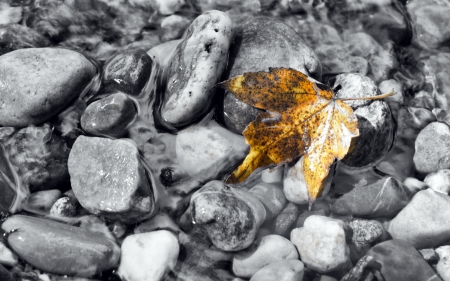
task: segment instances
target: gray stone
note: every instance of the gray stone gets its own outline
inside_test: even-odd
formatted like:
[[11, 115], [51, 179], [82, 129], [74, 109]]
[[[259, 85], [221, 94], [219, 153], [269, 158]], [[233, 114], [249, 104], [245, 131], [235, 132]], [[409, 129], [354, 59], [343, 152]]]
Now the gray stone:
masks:
[[106, 88], [111, 88], [133, 96], [139, 96], [150, 76], [152, 68], [152, 60], [148, 54], [141, 50], [127, 50], [113, 56], [106, 62], [103, 68], [103, 83]]
[[[342, 160], [343, 163], [352, 167], [358, 167], [373, 166], [377, 164], [389, 150], [392, 144], [394, 135], [395, 124], [392, 118], [390, 109], [386, 102], [380, 100], [374, 101], [360, 100], [346, 102], [353, 108], [358, 121], [359, 136], [352, 139], [348, 154]], [[339, 85], [343, 88], [337, 92], [337, 97], [341, 98], [348, 97], [364, 97], [381, 95], [377, 85], [369, 78], [355, 73], [345, 73], [337, 76], [333, 87], [334, 89]]]
[[91, 81], [97, 72], [94, 65], [82, 55], [74, 51], [57, 48], [28, 48], [14, 51], [0, 57], [0, 126], [7, 126], [22, 127], [31, 124], [38, 124], [44, 122], [67, 106], [73, 100], [78, 97]]
[[123, 280], [138, 281], [155, 281], [164, 280], [168, 273], [173, 270], [177, 262], [180, 249], [177, 237], [172, 232], [165, 230], [160, 230], [152, 232], [130, 235], [123, 241], [121, 248], [121, 261], [117, 273]]
[[434, 48], [443, 46], [450, 38], [450, 18], [447, 16], [450, 11], [450, 5], [447, 1], [431, 0], [424, 0], [420, 1], [411, 1], [407, 3], [406, 7], [415, 28], [415, 35], [414, 40], [422, 44], [427, 47]]
[[261, 202], [253, 195], [243, 189], [239, 189], [226, 186], [220, 181], [211, 181], [205, 185], [191, 196], [189, 209], [192, 216], [193, 225], [197, 225], [205, 229], [208, 236], [216, 247], [225, 251], [238, 251], [246, 248], [252, 244], [259, 228], [265, 219], [266, 214], [265, 209]]
[[287, 239], [278, 235], [268, 235], [257, 239], [249, 248], [248, 248], [235, 254], [233, 260], [233, 265], [232, 269], [234, 274], [239, 277], [248, 278], [252, 277], [259, 270], [267, 265], [275, 262], [291, 260], [298, 260], [299, 258], [296, 247]]
[[47, 190], [34, 192], [29, 195], [24, 202], [22, 209], [34, 213], [44, 213], [48, 214], [53, 205], [62, 195], [61, 191], [57, 189], [53, 189], [51, 190]]
[[284, 208], [276, 217], [274, 223], [274, 233], [280, 235], [286, 235], [291, 228], [295, 223], [300, 212], [300, 211], [296, 204], [289, 202]]
[[17, 255], [12, 252], [3, 242], [0, 242], [0, 264], [6, 265], [12, 267], [17, 265], [18, 263], [18, 259]]
[[68, 181], [68, 176], [67, 163], [70, 151], [64, 139], [58, 135], [48, 123], [38, 127], [31, 125], [20, 130], [9, 139], [5, 144], [11, 163], [18, 168], [20, 177], [21, 175], [22, 182], [29, 185], [31, 190], [45, 190], [54, 188]]
[[54, 274], [61, 275], [75, 275], [79, 277], [89, 277], [117, 266], [120, 256], [120, 248], [111, 240], [101, 234], [85, 230], [81, 228], [49, 220], [21, 215], [14, 215], [6, 220], [2, 225], [3, 231], [8, 232], [14, 230], [18, 230], [8, 235], [7, 242], [16, 253], [28, 263], [40, 270]]
[[[310, 47], [308, 47], [293, 29], [277, 19], [271, 18], [259, 17], [251, 20], [238, 28], [234, 33], [233, 42], [230, 48], [229, 63], [226, 71], [224, 77], [226, 79], [248, 72], [261, 71], [268, 71], [269, 67], [281, 67], [292, 68], [318, 79], [321, 77], [321, 67], [320, 62], [317, 56]], [[255, 119], [260, 110], [253, 107], [240, 101], [231, 93], [227, 92], [224, 97], [223, 106], [223, 116], [226, 127], [232, 131], [239, 134], [243, 131], [248, 124]]]
[[320, 273], [325, 273], [345, 268], [349, 266], [350, 262], [350, 251], [346, 243], [347, 238], [346, 235], [344, 222], [340, 220], [314, 215], [307, 218], [303, 227], [294, 229], [291, 233], [291, 240], [298, 250], [302, 261], [304, 262], [306, 266]]
[[350, 252], [350, 256], [353, 263], [355, 263], [366, 254], [369, 249], [378, 241], [376, 240], [381, 240], [381, 238], [384, 233], [384, 228], [380, 222], [373, 220], [353, 219], [346, 224], [351, 228], [353, 233], [351, 239], [351, 243], [349, 244]]
[[439, 260], [439, 256], [433, 248], [426, 248], [428, 249], [423, 249], [419, 250], [420, 253], [427, 262], [431, 264], [431, 263], [435, 263]]
[[416, 170], [424, 174], [435, 172], [442, 169], [450, 169], [450, 150], [448, 149], [450, 146], [450, 127], [446, 124], [438, 122], [433, 122], [426, 126], [418, 135], [415, 144], [415, 153], [413, 158]]
[[177, 158], [180, 168], [192, 177], [195, 177], [204, 182], [218, 178], [232, 172], [241, 162], [247, 154], [248, 150], [248, 146], [242, 136], [233, 133], [227, 130], [212, 120], [205, 125], [200, 124], [191, 126], [188, 128], [179, 132], [177, 136], [175, 145]]
[[395, 215], [409, 203], [409, 195], [401, 182], [391, 177], [386, 177], [370, 185], [361, 185], [357, 186], [352, 190], [336, 200], [331, 206], [331, 210], [334, 214], [343, 215], [352, 215], [358, 217], [373, 218], [383, 216], [388, 216]]
[[298, 260], [288, 260], [286, 261], [282, 261], [269, 264], [259, 270], [251, 277], [250, 281], [271, 281], [275, 280], [280, 281], [294, 281], [303, 280], [304, 272], [304, 266], [302, 262]]
[[282, 189], [277, 186], [273, 184], [263, 183], [259, 183], [251, 188], [249, 191], [251, 193], [259, 199], [264, 206], [266, 210], [266, 219], [268, 220], [273, 218], [279, 214], [285, 206], [286, 202], [286, 198]]
[[79, 136], [75, 142], [70, 153], [68, 164], [72, 188], [81, 205], [91, 213], [106, 217], [112, 220], [119, 220], [129, 224], [146, 219], [154, 215], [157, 209], [155, 202], [152, 183], [140, 159], [139, 153], [135, 145], [129, 141], [120, 139], [114, 140], [103, 138]]
[[161, 106], [161, 119], [175, 127], [185, 126], [199, 119], [210, 110], [215, 91], [214, 87], [219, 80], [223, 71], [226, 67], [228, 50], [231, 40], [231, 21], [225, 13], [213, 10], [205, 13], [196, 18], [189, 27], [185, 38], [178, 46], [175, 52], [172, 56], [167, 71], [167, 85], [163, 102]]
[[123, 137], [126, 133], [126, 129], [130, 122], [134, 120], [137, 114], [136, 104], [125, 94], [121, 92], [117, 92], [92, 103], [88, 106], [81, 117], [81, 126], [86, 133], [99, 136], [110, 136], [116, 138]]
[[170, 40], [173, 40], [181, 38], [183, 34], [190, 24], [191, 22], [192, 21], [187, 18], [179, 15], [170, 15], [162, 20], [159, 32], [160, 32], [160, 38], [161, 42], [166, 42]]
[[[164, 15], [170, 15], [175, 13], [181, 10], [182, 6], [186, 4], [184, 0], [152, 0], [148, 2], [152, 9], [158, 12], [159, 14]], [[148, 1], [143, 1], [143, 2], [147, 2]]]
[[450, 224], [447, 222], [450, 215], [450, 196], [428, 189], [419, 192], [413, 197], [411, 201], [391, 222], [389, 226], [388, 231], [394, 239], [401, 239], [408, 242], [417, 249], [432, 248], [440, 245], [445, 241], [450, 240]]

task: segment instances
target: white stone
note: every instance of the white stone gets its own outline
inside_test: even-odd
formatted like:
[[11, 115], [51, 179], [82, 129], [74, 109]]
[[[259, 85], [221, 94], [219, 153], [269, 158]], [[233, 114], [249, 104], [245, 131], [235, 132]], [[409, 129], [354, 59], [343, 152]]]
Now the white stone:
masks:
[[150, 4], [154, 10], [155, 9], [159, 14], [164, 15], [169, 15], [173, 14], [181, 9], [181, 7], [185, 4], [185, 0], [150, 0]]
[[347, 265], [350, 261], [350, 250], [346, 243], [346, 237], [344, 229], [344, 222], [340, 220], [316, 215], [312, 215], [305, 220], [304, 227], [294, 229], [291, 233], [291, 240], [298, 250], [302, 261], [310, 268], [320, 273], [325, 273], [340, 269]]
[[18, 263], [18, 257], [8, 248], [1, 242], [0, 243], [0, 264], [6, 265], [11, 267], [17, 265]]
[[284, 169], [284, 165], [281, 165], [274, 168], [269, 168], [262, 171], [261, 176], [261, 180], [266, 183], [274, 183], [281, 182], [283, 177]]
[[435, 191], [440, 192], [445, 194], [449, 194], [450, 190], [450, 170], [448, 169], [444, 169], [437, 172], [429, 174], [425, 177], [424, 182], [428, 186]]
[[450, 245], [444, 245], [446, 246], [441, 246], [435, 250], [436, 252], [439, 256], [439, 260], [436, 266], [436, 269], [440, 277], [445, 281], [450, 281]]
[[250, 280], [251, 281], [299, 281], [303, 280], [304, 270], [304, 266], [302, 262], [298, 260], [288, 260], [272, 263], [264, 267], [254, 274]]
[[163, 280], [166, 275], [175, 267], [178, 258], [179, 250], [179, 245], [177, 237], [171, 231], [162, 230], [153, 232], [130, 235], [124, 241], [121, 248], [121, 259], [117, 274], [125, 281], [158, 281]]
[[235, 254], [233, 261], [233, 272], [237, 277], [250, 278], [260, 269], [269, 264], [280, 261], [293, 260], [298, 260], [299, 258], [296, 248], [289, 240], [279, 235], [268, 235], [258, 239], [248, 248]]

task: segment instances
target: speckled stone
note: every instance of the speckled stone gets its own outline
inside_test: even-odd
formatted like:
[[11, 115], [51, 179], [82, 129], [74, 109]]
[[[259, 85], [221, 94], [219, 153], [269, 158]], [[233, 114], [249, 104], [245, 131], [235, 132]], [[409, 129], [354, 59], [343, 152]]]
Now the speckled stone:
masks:
[[38, 124], [44, 122], [67, 106], [70, 102], [80, 95], [83, 90], [91, 81], [96, 74], [96, 68], [92, 63], [78, 52], [59, 48], [25, 48], [8, 53], [0, 57], [0, 126], [24, 127], [30, 124]]
[[79, 136], [75, 142], [70, 153], [68, 164], [72, 188], [81, 205], [91, 213], [106, 217], [112, 220], [119, 220], [129, 224], [152, 217], [157, 209], [155, 204], [151, 181], [141, 162], [138, 150], [132, 142], [121, 139], [114, 140], [103, 138]]
[[163, 102], [161, 106], [161, 119], [175, 127], [184, 126], [196, 121], [210, 110], [215, 90], [214, 86], [218, 83], [222, 73], [227, 63], [228, 51], [231, 40], [231, 21], [225, 13], [216, 10], [212, 10], [201, 15], [192, 22], [187, 31], [185, 39], [179, 44], [175, 52], [172, 56], [167, 71], [167, 85]]
[[62, 197], [57, 200], [53, 205], [50, 210], [50, 215], [61, 217], [73, 217], [76, 213], [76, 206], [69, 197]]

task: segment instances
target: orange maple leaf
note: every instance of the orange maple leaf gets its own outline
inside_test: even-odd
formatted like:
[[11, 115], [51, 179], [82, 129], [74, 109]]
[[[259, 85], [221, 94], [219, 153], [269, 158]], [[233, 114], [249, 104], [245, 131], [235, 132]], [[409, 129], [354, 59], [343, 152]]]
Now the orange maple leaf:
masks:
[[[242, 182], [257, 168], [275, 164], [291, 162], [304, 154], [303, 172], [311, 204], [320, 195], [324, 187], [325, 179], [329, 172], [330, 167], [335, 160], [341, 160], [348, 152], [352, 138], [359, 136], [358, 121], [352, 109], [344, 100], [350, 100], [354, 98], [337, 99], [332, 89], [309, 78], [299, 71], [288, 68], [269, 68], [269, 72], [249, 72], [232, 78], [219, 84], [219, 86], [235, 94], [238, 99], [255, 107], [266, 110], [258, 115], [256, 119], [248, 125], [243, 134], [250, 147], [249, 153], [240, 166], [231, 174], [227, 180], [230, 184]], [[360, 98], [353, 99], [379, 99], [393, 94], [389, 93], [381, 96]]]

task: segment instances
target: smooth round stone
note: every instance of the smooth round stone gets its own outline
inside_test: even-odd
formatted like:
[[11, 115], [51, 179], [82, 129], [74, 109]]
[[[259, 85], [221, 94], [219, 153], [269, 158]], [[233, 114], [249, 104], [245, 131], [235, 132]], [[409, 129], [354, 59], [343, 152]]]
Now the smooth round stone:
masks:
[[418, 172], [425, 174], [432, 173], [442, 169], [450, 169], [450, 150], [446, 149], [450, 146], [450, 127], [446, 124], [439, 122], [433, 122], [426, 126], [418, 135], [415, 144], [414, 163]]
[[177, 237], [172, 232], [165, 230], [160, 230], [152, 232], [130, 235], [123, 241], [121, 248], [121, 261], [117, 273], [123, 280], [130, 281], [159, 281], [164, 279], [171, 270], [173, 270], [177, 262], [180, 249]]
[[408, 242], [417, 249], [431, 248], [439, 246], [450, 239], [450, 226], [447, 222], [447, 219], [450, 215], [450, 196], [437, 192], [431, 189], [420, 191], [414, 196], [409, 204], [391, 221], [389, 225], [388, 231], [394, 239], [401, 239]]
[[264, 206], [266, 210], [266, 219], [268, 220], [273, 218], [281, 212], [285, 205], [287, 200], [282, 189], [275, 185], [266, 183], [259, 183], [251, 188], [249, 191], [251, 193], [259, 199]]
[[[288, 239], [278, 235], [268, 235], [258, 239], [248, 248], [235, 254], [233, 260], [233, 267], [232, 269], [234, 274], [239, 277], [248, 278], [252, 277], [257, 271], [269, 264], [280, 261], [293, 260], [298, 260], [299, 258], [296, 248]], [[270, 252], [270, 256], [266, 254]]]
[[[224, 79], [228, 79], [242, 74], [246, 72], [267, 71], [271, 67], [281, 67], [292, 68], [318, 79], [321, 77], [321, 65], [319, 59], [312, 49], [306, 45], [297, 33], [289, 26], [278, 20], [273, 18], [260, 17], [252, 19], [243, 25], [237, 28], [234, 33], [233, 42], [230, 47], [229, 59], [229, 63], [224, 75]], [[225, 124], [228, 129], [240, 135], [247, 125], [254, 120], [261, 111], [237, 99], [232, 93], [226, 92], [223, 101], [223, 112], [221, 112]]]
[[72, 101], [79, 96], [88, 85], [96, 74], [97, 70], [92, 63], [78, 52], [59, 48], [28, 48], [14, 51], [0, 56], [0, 126], [24, 127], [30, 124], [38, 124], [47, 120], [62, 110]]
[[6, 232], [17, 230], [8, 235], [7, 242], [15, 252], [28, 263], [40, 270], [54, 274], [63, 275], [75, 275], [81, 277], [89, 277], [117, 266], [120, 256], [120, 248], [111, 240], [100, 234], [77, 227], [49, 220], [21, 215], [14, 215], [6, 220], [2, 225], [2, 229]]
[[450, 279], [450, 246], [448, 245], [444, 245], [446, 246], [441, 246], [436, 249], [436, 252], [439, 257], [439, 260], [436, 266], [436, 269], [441, 278], [445, 281], [449, 281]]
[[126, 128], [135, 118], [137, 114], [137, 110], [133, 101], [124, 93], [119, 92], [94, 102], [89, 105], [81, 117], [81, 126], [86, 133], [100, 136], [104, 136], [104, 135], [118, 138], [126, 134]]
[[187, 18], [179, 15], [170, 15], [162, 20], [159, 32], [160, 32], [160, 38], [161, 42], [165, 42], [181, 38], [183, 34], [190, 24], [191, 22], [192, 21]]
[[246, 248], [252, 244], [259, 228], [264, 221], [266, 216], [265, 208], [257, 198], [246, 190], [231, 187], [227, 187], [220, 181], [211, 181], [205, 185], [191, 196], [189, 209], [192, 216], [192, 220], [193, 224], [205, 229], [208, 236], [216, 247], [224, 251], [238, 251]]
[[50, 125], [47, 123], [42, 126], [38, 127], [31, 125], [18, 131], [9, 141], [5, 142], [6, 147], [11, 163], [18, 168], [23, 182], [29, 185], [31, 190], [45, 190], [54, 188], [68, 181], [68, 176], [67, 163], [70, 151], [65, 141], [60, 135], [56, 133]]
[[[391, 112], [387, 103], [381, 100], [374, 101], [360, 100], [347, 102], [354, 110], [354, 112], [358, 119], [358, 127], [360, 135], [352, 139], [348, 154], [342, 160], [343, 163], [351, 167], [362, 167], [373, 166], [377, 164], [389, 150], [392, 144], [394, 135], [395, 124], [392, 118]], [[346, 73], [336, 76], [333, 88], [335, 88], [339, 85], [343, 88], [337, 92], [337, 97], [341, 98], [348, 97], [367, 97], [380, 95], [380, 91], [374, 82], [370, 78], [354, 73]]]
[[326, 273], [345, 268], [350, 262], [350, 250], [346, 243], [346, 238], [345, 225], [343, 221], [322, 216], [312, 215], [306, 219], [303, 227], [294, 229], [291, 233], [291, 240], [298, 250], [302, 261], [310, 268], [320, 273]]
[[118, 220], [128, 224], [147, 219], [154, 215], [158, 209], [155, 203], [152, 183], [140, 159], [140, 155], [136, 147], [132, 142], [122, 139], [115, 140], [104, 138], [79, 136], [76, 140], [69, 155], [68, 166], [73, 191], [82, 206], [91, 213], [114, 220]]
[[425, 184], [429, 187], [435, 191], [440, 192], [444, 194], [449, 194], [450, 190], [450, 170], [448, 169], [443, 169], [435, 173], [431, 173], [426, 176], [424, 180], [424, 184]]
[[232, 24], [230, 18], [224, 13], [216, 10], [212, 10], [202, 14], [193, 21], [186, 32], [186, 37], [178, 46], [175, 52], [172, 56], [167, 71], [167, 85], [163, 102], [161, 106], [161, 117], [163, 122], [166, 122], [176, 127], [181, 127], [189, 124], [201, 118], [211, 109], [212, 101], [216, 89], [214, 87], [219, 81], [227, 63], [229, 46], [231, 41], [231, 30]]
[[280, 235], [286, 235], [296, 221], [300, 211], [296, 204], [289, 202], [284, 208], [277, 216], [275, 219], [274, 224], [274, 233]]
[[157, 12], [162, 15], [170, 15], [175, 13], [181, 10], [182, 7], [186, 4], [184, 0], [151, 0], [149, 1], [148, 1], [151, 7]]
[[302, 262], [298, 260], [286, 260], [288, 261], [283, 261], [271, 263], [267, 265], [259, 270], [251, 277], [250, 281], [275, 281], [273, 280], [282, 281], [294, 281], [303, 280], [304, 270], [304, 266]]
[[0, 242], [0, 264], [1, 264], [13, 267], [14, 266], [18, 264], [18, 259], [17, 255], [12, 252], [3, 242]]
[[112, 88], [130, 95], [133, 96], [139, 96], [142, 90], [149, 79], [152, 68], [152, 60], [148, 54], [141, 50], [128, 50], [113, 56], [106, 62], [103, 68], [103, 83], [108, 88]]

